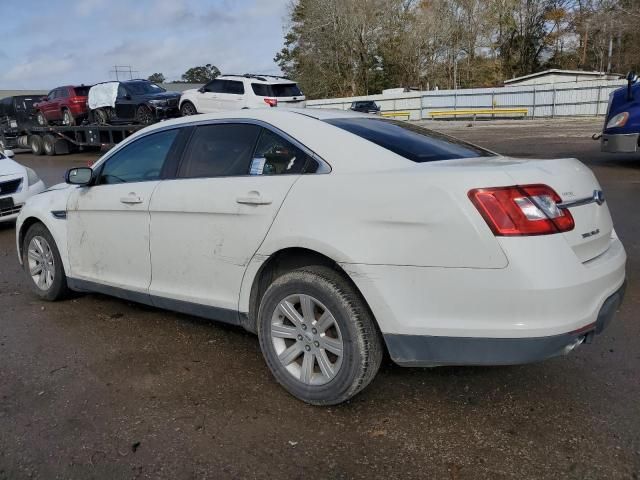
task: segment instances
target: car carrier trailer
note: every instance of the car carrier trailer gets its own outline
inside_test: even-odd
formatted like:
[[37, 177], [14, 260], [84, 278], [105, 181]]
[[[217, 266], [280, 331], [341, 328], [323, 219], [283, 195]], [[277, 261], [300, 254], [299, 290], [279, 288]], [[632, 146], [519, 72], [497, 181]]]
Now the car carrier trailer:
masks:
[[20, 148], [29, 149], [36, 155], [55, 155], [71, 153], [75, 151], [92, 148], [109, 148], [141, 129], [146, 125], [82, 125], [80, 126], [61, 126], [31, 127], [19, 129], [6, 128], [0, 131], [0, 144], [3, 148], [12, 149]]

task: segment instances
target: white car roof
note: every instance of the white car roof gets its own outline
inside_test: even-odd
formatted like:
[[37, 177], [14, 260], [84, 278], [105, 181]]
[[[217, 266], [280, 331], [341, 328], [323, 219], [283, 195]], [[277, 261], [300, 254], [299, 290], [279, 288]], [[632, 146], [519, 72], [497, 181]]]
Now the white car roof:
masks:
[[221, 79], [248, 80], [255, 83], [268, 84], [294, 84], [298, 83], [293, 80], [281, 77], [272, 76], [266, 75], [232, 75], [220, 75], [215, 79]]

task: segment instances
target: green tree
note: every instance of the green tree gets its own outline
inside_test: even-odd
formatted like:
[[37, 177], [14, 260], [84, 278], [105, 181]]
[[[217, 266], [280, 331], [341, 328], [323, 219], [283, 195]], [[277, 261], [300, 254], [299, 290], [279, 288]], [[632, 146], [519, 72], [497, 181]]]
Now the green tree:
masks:
[[204, 66], [200, 66], [189, 68], [182, 76], [182, 81], [188, 83], [205, 83], [216, 78], [221, 73], [219, 69], [215, 66], [211, 64], [207, 64]]
[[163, 83], [166, 81], [166, 77], [161, 73], [154, 73], [148, 77], [148, 81], [155, 83]]

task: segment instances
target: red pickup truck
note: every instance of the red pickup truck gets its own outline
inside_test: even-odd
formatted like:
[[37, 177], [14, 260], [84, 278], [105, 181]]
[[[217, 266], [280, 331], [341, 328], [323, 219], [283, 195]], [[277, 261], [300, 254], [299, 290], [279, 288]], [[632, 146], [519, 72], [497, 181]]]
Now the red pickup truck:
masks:
[[39, 102], [34, 105], [37, 123], [41, 126], [46, 126], [52, 123], [60, 123], [64, 125], [74, 125], [86, 117], [88, 112], [87, 105], [88, 92], [91, 86], [64, 86], [55, 88], [45, 97]]

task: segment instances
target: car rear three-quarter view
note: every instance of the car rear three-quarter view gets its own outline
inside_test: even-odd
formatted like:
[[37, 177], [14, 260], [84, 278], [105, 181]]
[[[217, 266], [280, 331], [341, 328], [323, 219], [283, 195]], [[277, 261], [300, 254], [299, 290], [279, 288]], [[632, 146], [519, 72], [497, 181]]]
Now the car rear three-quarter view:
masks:
[[292, 395], [315, 405], [343, 403], [367, 386], [375, 376], [386, 351], [394, 362], [407, 366], [522, 364], [557, 356], [593, 339], [611, 320], [624, 294], [626, 254], [614, 231], [605, 196], [592, 172], [576, 159], [528, 160], [505, 157], [412, 124], [356, 113], [325, 110], [288, 111], [280, 108], [236, 111], [172, 120], [141, 130], [107, 154], [92, 167], [69, 170], [67, 184], [29, 199], [19, 216], [17, 228], [19, 254], [34, 291], [45, 299], [59, 299], [70, 289], [101, 292], [152, 305], [236, 324], [258, 334], [263, 355], [272, 374]]

